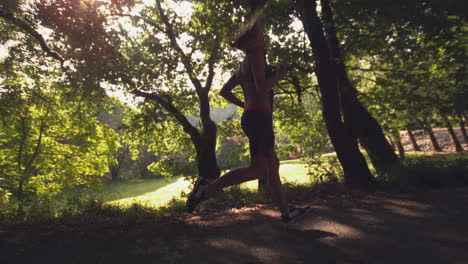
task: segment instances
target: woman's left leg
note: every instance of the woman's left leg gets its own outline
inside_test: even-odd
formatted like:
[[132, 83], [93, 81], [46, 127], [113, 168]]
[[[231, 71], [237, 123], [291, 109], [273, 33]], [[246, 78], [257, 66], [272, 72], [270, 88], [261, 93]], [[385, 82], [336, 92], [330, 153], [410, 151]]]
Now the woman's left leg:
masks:
[[268, 163], [267, 157], [263, 156], [251, 156], [251, 163], [250, 167], [246, 168], [241, 168], [232, 170], [213, 181], [214, 182], [209, 183], [207, 191], [209, 196], [227, 187], [240, 184], [249, 181], [257, 179], [264, 176], [267, 169]]

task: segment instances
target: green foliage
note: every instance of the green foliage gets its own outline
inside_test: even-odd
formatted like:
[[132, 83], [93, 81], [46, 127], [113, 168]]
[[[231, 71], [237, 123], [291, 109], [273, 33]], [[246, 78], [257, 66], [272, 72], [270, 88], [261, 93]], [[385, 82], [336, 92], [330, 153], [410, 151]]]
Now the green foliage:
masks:
[[292, 104], [288, 97], [279, 97], [275, 102], [275, 120], [277, 140], [277, 147], [280, 157], [284, 158], [288, 158], [290, 153], [297, 152], [299, 148], [303, 156], [308, 157], [313, 156], [317, 153], [324, 151], [329, 143], [325, 126], [323, 120], [321, 110], [319, 110], [319, 102], [313, 100], [310, 96], [305, 98], [303, 104]]
[[141, 106], [141, 111], [137, 110], [131, 113], [128, 118], [124, 123], [127, 128], [125, 137], [129, 140], [128, 144], [134, 158], [139, 157], [144, 151], [140, 146], [148, 146], [148, 151], [155, 155], [154, 159], [150, 159], [145, 163], [149, 170], [156, 175], [160, 175], [167, 178], [183, 175], [196, 175], [195, 150], [191, 140], [185, 132], [181, 130], [179, 124], [170, 119], [166, 121], [158, 118], [163, 114], [156, 110], [156, 114], [147, 108], [155, 109], [153, 105], [146, 104]]
[[[237, 140], [224, 138], [220, 140], [218, 144], [217, 157], [218, 164], [220, 169], [223, 170], [231, 169], [237, 167], [242, 164], [242, 161], [246, 161], [247, 159], [246, 155], [247, 151], [246, 144], [241, 142], [237, 143]], [[239, 140], [246, 141], [248, 139], [244, 138]]]
[[110, 166], [112, 181], [136, 178], [140, 178], [161, 177], [161, 175], [153, 173], [148, 169], [148, 165], [158, 160], [154, 153], [148, 150], [148, 146], [151, 141], [151, 136], [146, 134], [147, 135], [141, 134], [141, 140], [132, 138], [135, 133], [131, 132], [135, 129], [131, 127], [132, 119], [136, 114], [136, 110], [120, 101], [118, 98], [111, 98], [102, 108], [99, 112], [99, 120], [110, 127], [118, 134], [119, 140], [119, 148], [111, 154], [116, 159], [116, 163]]
[[99, 123], [90, 110], [82, 112], [84, 105], [64, 100], [60, 93], [47, 91], [56, 84], [37, 80], [37, 87], [30, 94], [24, 94], [13, 91], [0, 94], [0, 175], [2, 175], [1, 191], [2, 197], [12, 207], [23, 213], [27, 210], [41, 207], [45, 208], [49, 200], [54, 200], [64, 189], [73, 189], [79, 186], [83, 188], [98, 188], [101, 179], [115, 161], [111, 154], [118, 146], [117, 135], [114, 131]]
[[327, 155], [329, 156], [314, 157], [305, 159], [307, 166], [308, 170], [308, 174], [312, 183], [316, 184], [325, 183], [334, 183], [343, 182], [344, 178], [343, 170], [340, 163], [335, 155]]
[[358, 4], [339, 0], [333, 5], [340, 36], [347, 63], [350, 69], [349, 73], [361, 91], [360, 97], [387, 133], [397, 136], [399, 130], [409, 127], [421, 127], [433, 125], [440, 125], [445, 115], [453, 115], [466, 111], [466, 88], [466, 78], [461, 77], [466, 70], [463, 62], [467, 60], [466, 53], [466, 16], [453, 7], [467, 6], [458, 1], [451, 1], [444, 3], [417, 1], [391, 1], [384, 5], [374, 1], [362, 1]]
[[183, 175], [193, 175], [196, 171], [196, 167], [193, 161], [190, 163], [190, 159], [182, 155], [167, 153], [161, 156], [159, 160], [149, 165], [149, 170], [155, 173], [161, 174], [163, 176], [167, 178], [180, 176]]

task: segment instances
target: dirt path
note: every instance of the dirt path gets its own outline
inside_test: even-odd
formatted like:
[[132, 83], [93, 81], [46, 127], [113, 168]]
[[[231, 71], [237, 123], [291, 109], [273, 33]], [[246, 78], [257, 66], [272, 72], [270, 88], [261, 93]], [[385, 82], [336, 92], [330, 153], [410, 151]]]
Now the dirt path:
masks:
[[337, 197], [328, 195], [317, 200], [316, 194], [303, 190], [297, 199], [309, 201], [314, 210], [293, 226], [284, 227], [278, 220], [279, 215], [270, 204], [253, 204], [217, 212], [206, 208], [197, 215], [182, 214], [177, 217], [126, 219], [115, 217], [104, 217], [96, 219], [85, 219], [61, 220], [30, 226], [24, 225], [0, 229], [0, 263], [213, 263], [397, 263], [468, 263], [468, 188], [462, 188], [404, 192], [380, 191], [373, 193], [341, 194]]

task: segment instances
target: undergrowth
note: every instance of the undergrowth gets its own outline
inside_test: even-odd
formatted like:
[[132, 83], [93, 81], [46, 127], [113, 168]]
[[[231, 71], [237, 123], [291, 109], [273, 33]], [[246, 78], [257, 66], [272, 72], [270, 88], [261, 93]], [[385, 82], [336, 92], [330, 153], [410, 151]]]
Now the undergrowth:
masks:
[[435, 155], [430, 155], [408, 156], [403, 162], [403, 172], [399, 176], [399, 180], [402, 184], [419, 185], [434, 187], [468, 185], [468, 153], [457, 153], [459, 154]]

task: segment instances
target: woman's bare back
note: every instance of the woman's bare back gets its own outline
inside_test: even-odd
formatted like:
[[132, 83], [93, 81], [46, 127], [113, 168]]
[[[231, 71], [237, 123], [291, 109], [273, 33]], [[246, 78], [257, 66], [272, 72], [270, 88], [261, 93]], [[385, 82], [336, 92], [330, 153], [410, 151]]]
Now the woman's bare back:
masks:
[[237, 72], [236, 71], [236, 76], [241, 87], [243, 92], [246, 107], [251, 105], [255, 105], [264, 109], [271, 110], [271, 104], [270, 95], [272, 87], [260, 87], [264, 89], [260, 89], [256, 86], [247, 58], [245, 58], [242, 62]]

